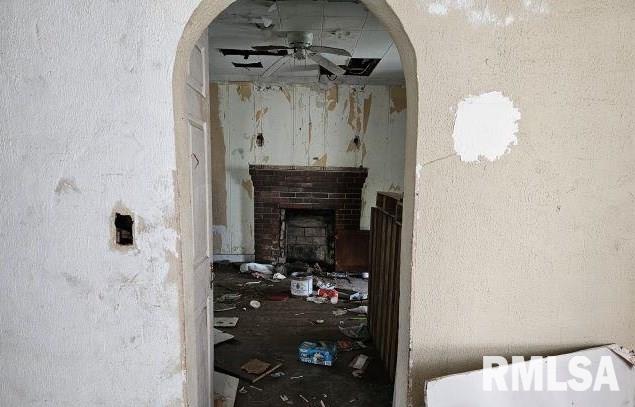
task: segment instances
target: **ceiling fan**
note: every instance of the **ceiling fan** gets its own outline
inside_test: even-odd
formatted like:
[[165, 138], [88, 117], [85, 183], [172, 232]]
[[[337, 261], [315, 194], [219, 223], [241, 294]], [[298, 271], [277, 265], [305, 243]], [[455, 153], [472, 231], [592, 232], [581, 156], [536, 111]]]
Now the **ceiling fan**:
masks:
[[321, 66], [333, 74], [338, 75], [344, 75], [346, 71], [328, 59], [319, 54], [323, 53], [351, 57], [351, 55], [346, 49], [312, 45], [313, 41], [313, 33], [300, 31], [291, 31], [286, 34], [289, 46], [274, 45], [256, 46], [251, 47], [255, 50], [260, 51], [291, 50], [291, 52], [277, 60], [260, 75], [265, 78], [272, 75], [285, 64], [295, 59], [300, 60], [304, 60], [309, 59]]

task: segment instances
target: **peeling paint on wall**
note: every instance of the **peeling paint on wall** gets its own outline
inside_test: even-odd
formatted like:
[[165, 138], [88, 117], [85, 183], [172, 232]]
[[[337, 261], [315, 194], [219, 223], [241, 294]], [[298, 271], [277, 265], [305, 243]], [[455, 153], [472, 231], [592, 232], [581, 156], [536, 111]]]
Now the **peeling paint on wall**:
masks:
[[512, 101], [501, 93], [496, 91], [468, 97], [458, 104], [453, 134], [454, 148], [462, 161], [469, 162], [478, 161], [480, 156], [490, 161], [496, 160], [508, 151], [512, 145], [517, 145], [518, 120], [521, 116], [519, 110], [515, 108]]
[[[332, 166], [364, 166], [370, 169], [362, 200], [366, 203], [362, 213], [361, 226], [368, 229], [371, 204], [375, 201], [375, 192], [399, 189], [403, 181], [405, 126], [405, 87], [340, 85], [327, 88], [305, 85], [279, 85], [253, 86], [249, 104], [243, 101], [237, 88], [246, 83], [215, 83], [218, 88], [221, 126], [218, 132], [223, 134], [224, 178], [214, 188], [222, 188], [226, 185], [226, 197], [218, 203], [218, 194], [213, 190], [214, 210], [221, 208], [226, 216], [226, 224], [214, 224], [214, 254], [231, 255], [253, 255], [253, 192], [248, 172], [248, 164]], [[258, 134], [262, 134], [263, 144], [259, 147], [255, 141]], [[214, 167], [214, 181], [219, 171]]]
[[252, 94], [252, 84], [250, 83], [242, 83], [237, 86], [236, 90], [242, 102], [246, 102], [247, 101], [251, 98]]
[[366, 98], [364, 98], [363, 107], [363, 133], [366, 133], [368, 125], [368, 121], [370, 116], [370, 111], [372, 103], [372, 94], [371, 94]]
[[246, 179], [244, 179], [241, 183], [242, 186], [247, 193], [251, 201], [252, 199], [253, 201], [253, 183], [250, 177]]
[[391, 86], [390, 89], [390, 113], [398, 113], [404, 111], [406, 108], [406, 100], [407, 102], [406, 93], [406, 88], [402, 86]]
[[314, 158], [314, 162], [313, 165], [322, 167], [326, 167], [327, 163], [327, 157], [328, 155], [326, 153], [319, 158]]
[[327, 90], [326, 99], [328, 104], [327, 109], [332, 112], [335, 108], [338, 102], [338, 86], [336, 85], [331, 87]]

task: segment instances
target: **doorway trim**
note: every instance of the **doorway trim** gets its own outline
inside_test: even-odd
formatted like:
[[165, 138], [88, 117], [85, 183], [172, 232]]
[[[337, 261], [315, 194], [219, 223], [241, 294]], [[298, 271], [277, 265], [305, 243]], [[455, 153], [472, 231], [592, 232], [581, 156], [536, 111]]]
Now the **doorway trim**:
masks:
[[[406, 83], [407, 114], [402, 233], [402, 245], [401, 254], [398, 352], [393, 401], [393, 406], [406, 406], [411, 402], [410, 345], [410, 322], [414, 229], [415, 168], [417, 147], [419, 88], [415, 50], [401, 20], [386, 0], [361, 0], [364, 5], [379, 19], [391, 36], [399, 52]], [[208, 338], [195, 338], [195, 332], [188, 332], [194, 318], [187, 305], [187, 299], [193, 291], [191, 280], [185, 277], [185, 273], [192, 273], [192, 240], [187, 237], [192, 235], [191, 196], [189, 173], [190, 158], [187, 152], [187, 132], [186, 87], [187, 67], [190, 53], [199, 37], [218, 15], [236, 0], [201, 0], [186, 24], [177, 48], [173, 71], [172, 86], [174, 110], [176, 167], [175, 203], [178, 233], [180, 238], [177, 250], [179, 261], [177, 267], [179, 286], [179, 296], [182, 370], [188, 375], [198, 375], [195, 365], [189, 363], [187, 349], [188, 345]], [[192, 381], [185, 381], [183, 392], [186, 406], [191, 398], [190, 394], [195, 390], [191, 388]]]

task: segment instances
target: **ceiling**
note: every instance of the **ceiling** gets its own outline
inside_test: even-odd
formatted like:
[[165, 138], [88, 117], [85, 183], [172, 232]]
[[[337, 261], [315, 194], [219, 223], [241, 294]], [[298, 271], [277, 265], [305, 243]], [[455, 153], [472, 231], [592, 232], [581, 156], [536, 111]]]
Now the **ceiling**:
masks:
[[[329, 82], [360, 84], [404, 84], [404, 77], [398, 52], [390, 36], [372, 13], [356, 0], [238, 0], [223, 12], [209, 27], [210, 53], [210, 76], [213, 81], [251, 81], [292, 83]], [[313, 45], [342, 48], [350, 52], [353, 58], [375, 58], [380, 60], [369, 76], [343, 75], [337, 77], [320, 75], [319, 66], [309, 60], [296, 60], [283, 66], [268, 78], [262, 78], [261, 74], [280, 57], [269, 55], [249, 55], [246, 60], [244, 55], [223, 55], [220, 49], [253, 51], [251, 47], [258, 45], [288, 45], [285, 34], [289, 31], [309, 31], [313, 33]], [[321, 54], [338, 65], [347, 65], [349, 57], [327, 54]], [[237, 67], [232, 64], [253, 64], [262, 63], [262, 68], [253, 67], [247, 68]]]

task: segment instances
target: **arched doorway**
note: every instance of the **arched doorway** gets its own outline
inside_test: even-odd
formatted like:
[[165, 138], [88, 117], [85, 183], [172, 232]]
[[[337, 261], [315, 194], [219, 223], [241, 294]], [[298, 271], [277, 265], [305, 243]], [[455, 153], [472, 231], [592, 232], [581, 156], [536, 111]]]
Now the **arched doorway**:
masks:
[[[199, 329], [204, 313], [202, 304], [207, 300], [209, 305], [209, 277], [199, 272], [195, 275], [195, 264], [198, 260], [194, 258], [195, 247], [193, 225], [194, 220], [192, 199], [193, 195], [192, 160], [190, 130], [191, 122], [188, 118], [187, 98], [188, 74], [188, 62], [199, 38], [203, 32], [221, 12], [231, 4], [234, 0], [202, 0], [188, 22], [178, 45], [173, 74], [174, 117], [177, 170], [177, 209], [181, 239], [179, 246], [181, 288], [180, 292], [182, 357], [183, 368], [186, 373], [186, 384], [185, 395], [188, 405], [207, 405], [210, 398], [208, 384], [213, 366], [213, 346], [209, 346], [209, 337]], [[406, 80], [407, 96], [407, 113], [404, 191], [404, 212], [402, 234], [401, 258], [399, 336], [399, 348], [393, 405], [405, 405], [408, 395], [408, 382], [409, 338], [412, 238], [413, 234], [412, 215], [414, 204], [414, 168], [417, 139], [417, 112], [418, 108], [416, 66], [414, 49], [399, 19], [385, 0], [362, 0], [363, 4], [380, 20], [390, 34], [399, 52]], [[201, 360], [201, 349], [209, 348], [211, 354], [209, 360]]]

